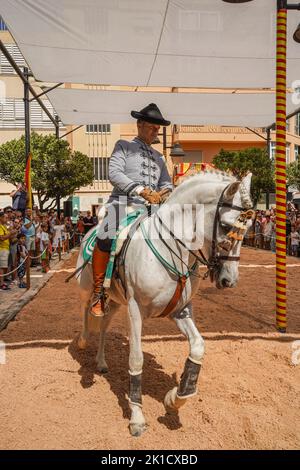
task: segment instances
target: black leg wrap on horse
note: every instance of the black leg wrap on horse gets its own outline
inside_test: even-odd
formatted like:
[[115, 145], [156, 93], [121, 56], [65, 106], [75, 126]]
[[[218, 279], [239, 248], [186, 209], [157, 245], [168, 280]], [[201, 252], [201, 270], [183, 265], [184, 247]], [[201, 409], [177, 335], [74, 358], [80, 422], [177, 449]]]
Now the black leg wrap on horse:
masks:
[[177, 395], [178, 397], [182, 398], [194, 395], [196, 393], [196, 389], [199, 373], [200, 373], [201, 365], [193, 362], [188, 358], [185, 364], [185, 368], [181, 377], [180, 384], [178, 388]]
[[130, 375], [130, 387], [129, 398], [130, 402], [135, 404], [142, 405], [142, 392], [141, 388], [142, 374], [138, 374], [140, 375]]

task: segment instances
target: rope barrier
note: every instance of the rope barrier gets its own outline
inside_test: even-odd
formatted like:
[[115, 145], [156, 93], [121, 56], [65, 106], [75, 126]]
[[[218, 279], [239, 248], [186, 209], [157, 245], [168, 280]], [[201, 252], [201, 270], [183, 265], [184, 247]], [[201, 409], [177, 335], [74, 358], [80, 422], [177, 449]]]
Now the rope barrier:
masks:
[[20, 264], [21, 265], [19, 265], [12, 271], [4, 274], [0, 274], [0, 277], [5, 277], [17, 271], [25, 262], [28, 258], [30, 256], [26, 256]]
[[29, 255], [29, 258], [32, 259], [38, 259], [39, 258], [47, 251], [48, 247], [46, 247], [42, 253], [37, 256], [33, 257]]

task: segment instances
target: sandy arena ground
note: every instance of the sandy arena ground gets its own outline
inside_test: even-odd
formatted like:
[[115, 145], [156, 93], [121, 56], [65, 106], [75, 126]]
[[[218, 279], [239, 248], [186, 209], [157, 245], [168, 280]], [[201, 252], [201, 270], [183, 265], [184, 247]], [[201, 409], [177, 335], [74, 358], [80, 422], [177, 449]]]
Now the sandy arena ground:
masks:
[[128, 390], [128, 347], [126, 315], [115, 317], [107, 337], [107, 360], [110, 367], [109, 373], [101, 376], [96, 372], [94, 360], [98, 338], [93, 334], [86, 351], [79, 351], [76, 343], [81, 327], [78, 289], [75, 281], [65, 285], [66, 272], [75, 264], [75, 256], [65, 264], [65, 270], [56, 274], [32, 302], [26, 306], [0, 336], [0, 340], [6, 343], [7, 358], [6, 365], [0, 365], [0, 449], [265, 449], [300, 448], [300, 342], [294, 357], [299, 360], [299, 365], [292, 365], [293, 341], [300, 340], [300, 262], [294, 258], [288, 258], [289, 270], [288, 286], [289, 308], [288, 332], [282, 336], [274, 329], [275, 313], [275, 282], [274, 255], [266, 252], [244, 249], [240, 269], [240, 281], [237, 289], [220, 291], [204, 280], [194, 302], [196, 322], [206, 341], [206, 353], [199, 381], [199, 393], [181, 409], [179, 418], [166, 416], [162, 404], [165, 393], [175, 385], [180, 376], [188, 351], [188, 345], [173, 323], [166, 319], [145, 321], [143, 332], [144, 367], [143, 388], [144, 413], [149, 425], [147, 432], [140, 438], [131, 438], [128, 429], [129, 410], [126, 398]]

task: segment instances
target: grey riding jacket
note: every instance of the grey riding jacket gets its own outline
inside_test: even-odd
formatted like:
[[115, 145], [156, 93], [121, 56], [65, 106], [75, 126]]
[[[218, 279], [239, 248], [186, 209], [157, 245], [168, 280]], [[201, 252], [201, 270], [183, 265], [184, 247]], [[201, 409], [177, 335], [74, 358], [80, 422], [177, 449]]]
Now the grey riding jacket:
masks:
[[156, 150], [142, 141], [137, 136], [130, 142], [123, 140], [119, 140], [116, 144], [109, 162], [109, 179], [114, 188], [106, 205], [107, 212], [105, 217], [99, 227], [97, 235], [99, 248], [104, 251], [110, 251], [111, 241], [119, 225], [119, 221], [125, 216], [126, 206], [131, 205], [143, 205], [146, 201], [141, 197], [139, 197], [139, 193], [144, 187], [148, 187], [155, 191], [159, 191], [166, 188], [172, 190], [173, 188], [169, 174], [163, 156]]
[[144, 199], [137, 196], [134, 190], [138, 187], [148, 187], [154, 191], [158, 191], [165, 188], [172, 190], [173, 186], [165, 164], [164, 158], [159, 152], [136, 137], [130, 142], [123, 140], [119, 140], [116, 144], [109, 162], [109, 179], [114, 188], [108, 202], [118, 199], [121, 196], [127, 196], [129, 204], [134, 203], [140, 204], [144, 203]]

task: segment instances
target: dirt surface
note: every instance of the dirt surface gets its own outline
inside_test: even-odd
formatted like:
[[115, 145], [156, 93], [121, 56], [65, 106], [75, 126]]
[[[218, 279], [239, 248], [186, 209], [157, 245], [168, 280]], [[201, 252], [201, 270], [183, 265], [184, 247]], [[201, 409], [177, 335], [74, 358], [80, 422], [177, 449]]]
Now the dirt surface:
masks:
[[263, 449], [300, 448], [300, 353], [295, 357], [299, 359], [299, 365], [292, 365], [293, 342], [300, 339], [300, 292], [299, 287], [300, 265], [296, 258], [288, 258], [289, 267], [288, 292], [289, 319], [287, 334], [281, 335], [275, 331], [275, 283], [274, 254], [244, 248], [241, 262], [239, 286], [233, 290], [218, 291], [207, 281], [203, 281], [194, 302], [194, 309], [197, 326], [205, 339], [206, 353], [200, 376], [198, 394], [181, 409], [179, 418], [166, 416], [163, 407], [163, 399], [166, 392], [175, 386], [180, 376], [188, 351], [188, 344], [168, 319], [149, 320], [144, 323], [143, 336], [144, 359], [143, 392], [144, 413], [149, 425], [147, 432], [140, 438], [130, 437], [128, 429], [129, 410], [126, 397], [128, 390], [128, 347], [126, 315], [115, 316], [107, 337], [107, 360], [110, 370], [108, 374], [100, 376], [96, 371], [94, 359], [97, 347], [97, 336], [93, 334], [85, 352], [77, 349], [77, 340], [81, 327], [78, 289], [75, 281], [65, 285], [64, 280], [75, 261], [75, 256], [65, 263], [65, 269], [55, 274], [34, 300], [28, 304], [0, 335], [0, 340], [6, 343], [6, 365], [0, 365], [0, 449]]

